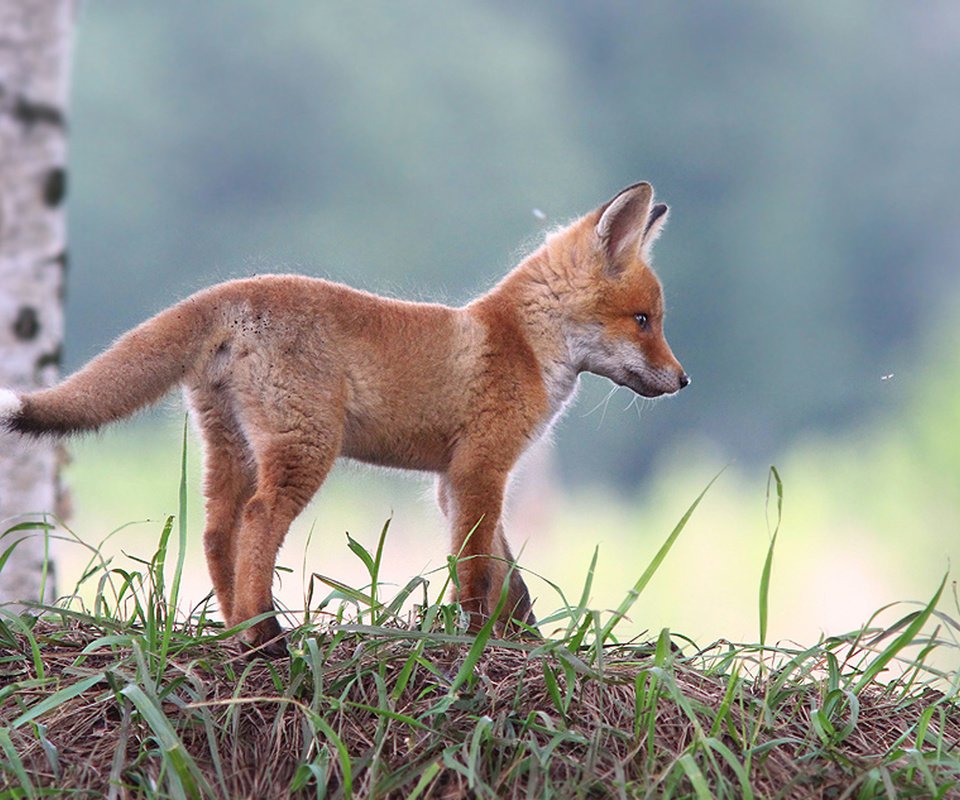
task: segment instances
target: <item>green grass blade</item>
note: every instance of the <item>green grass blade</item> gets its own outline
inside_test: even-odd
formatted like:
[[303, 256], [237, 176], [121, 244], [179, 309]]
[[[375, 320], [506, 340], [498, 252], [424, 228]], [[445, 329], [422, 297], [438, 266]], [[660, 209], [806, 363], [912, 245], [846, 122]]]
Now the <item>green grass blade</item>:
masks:
[[711, 737], [716, 737], [727, 721], [736, 691], [739, 685], [739, 664], [731, 672], [728, 680], [726, 689], [720, 704], [715, 714], [714, 719], [709, 735]]
[[[30, 537], [25, 536], [12, 542], [4, 551], [0, 556], [0, 571], [2, 571], [6, 563], [18, 545]], [[7, 530], [4, 535], [10, 533], [16, 529], [12, 528]], [[15, 527], [20, 528], [20, 525]]]
[[498, 603], [489, 618], [484, 623], [477, 635], [465, 659], [448, 691], [448, 698], [452, 698], [456, 692], [467, 680], [472, 674], [474, 669], [491, 637], [495, 626], [507, 602], [510, 581], [515, 565], [511, 564], [504, 579]]
[[401, 696], [407, 685], [422, 654], [425, 641], [421, 641], [416, 644], [407, 658], [399, 674], [393, 690], [391, 691], [390, 699], [395, 702]]
[[159, 706], [135, 683], [122, 688], [121, 693], [131, 701], [150, 728], [165, 757], [169, 770], [167, 774], [173, 782], [172, 788], [191, 798], [198, 798], [214, 795], [211, 788], [206, 782], [200, 769], [185, 747]]
[[159, 662], [161, 670], [165, 663], [176, 619], [176, 615], [179, 598], [187, 544], [187, 464], [188, 420], [185, 415], [183, 424], [180, 469], [180, 476], [178, 492], [178, 555], [167, 605], [168, 607], [163, 634]]
[[783, 487], [779, 473], [775, 466], [771, 466], [768, 477], [767, 488], [767, 508], [769, 508], [770, 492], [770, 485], [771, 479], [775, 480], [777, 499], [777, 519], [767, 552], [761, 577], [759, 597], [759, 611], [760, 643], [762, 648], [766, 643], [768, 624], [769, 588], [770, 584], [773, 557], [782, 519]]
[[706, 779], [703, 773], [690, 752], [688, 752], [679, 757], [678, 763], [682, 767], [690, 782], [696, 794], [697, 800], [714, 800]]
[[55, 527], [46, 522], [47, 515], [43, 514], [43, 558], [41, 568], [41, 577], [39, 591], [39, 599], [42, 604], [47, 598], [47, 584], [49, 575], [50, 555], [50, 531]]
[[345, 583], [334, 578], [317, 573], [313, 573], [313, 577], [317, 580], [333, 589], [343, 598], [352, 601], [360, 610], [364, 607], [369, 607], [370, 601], [370, 597], [367, 593], [352, 587]]
[[29, 644], [31, 651], [32, 666], [38, 679], [42, 680], [47, 676], [42, 651], [32, 630], [29, 618], [14, 613], [0, 606], [0, 618], [6, 618], [8, 625], [20, 631]]
[[584, 615], [589, 613], [588, 605], [595, 574], [599, 551], [599, 546], [596, 545], [589, 565], [578, 605], [572, 610], [564, 639], [570, 639], [581, 625], [581, 621]]
[[[419, 587], [423, 587], [424, 605], [426, 605], [426, 591], [429, 584], [427, 580], [421, 576], [416, 576], [409, 581], [385, 607], [386, 617], [397, 617], [403, 605], [411, 594]], [[387, 620], [385, 617], [379, 619], [380, 624]]]
[[[380, 569], [381, 567], [384, 547], [389, 528], [392, 522], [392, 517], [385, 521], [378, 540], [377, 547], [374, 557], [374, 568], [371, 574], [371, 587], [370, 591], [373, 608], [379, 605], [377, 600]], [[376, 618], [372, 621], [376, 623]]]
[[475, 790], [477, 786], [483, 783], [482, 778], [478, 777], [485, 771], [481, 763], [482, 749], [482, 743], [490, 738], [490, 730], [493, 721], [490, 717], [485, 715], [479, 719], [471, 737], [466, 760], [468, 785], [471, 790]]
[[58, 691], [35, 704], [13, 721], [10, 725], [11, 729], [15, 729], [41, 716], [45, 713], [82, 694], [92, 687], [104, 680], [104, 675], [100, 673], [86, 678]]
[[340, 761], [343, 778], [343, 797], [348, 799], [353, 797], [352, 763], [346, 745], [329, 724], [321, 716], [311, 712], [310, 717], [313, 723], [336, 748]]
[[[10, 769], [14, 774], [19, 782], [21, 788], [27, 797], [34, 798], [38, 797], [37, 792], [29, 778], [28, 772], [18, 754], [10, 736], [8, 728], [0, 728], [0, 747], [7, 759]], [[9, 795], [12, 797], [16, 795]]]
[[426, 768], [421, 775], [420, 779], [408, 797], [408, 800], [417, 800], [429, 787], [434, 780], [441, 769], [441, 765], [439, 761], [432, 761]]
[[615, 626], [624, 618], [659, 568], [705, 495], [720, 476], [724, 470], [720, 470], [710, 481], [686, 511], [658, 551], [644, 572], [615, 611], [612, 617], [603, 627], [598, 638], [598, 647], [607, 641]]
[[753, 800], [754, 796], [750, 782], [748, 772], [744, 764], [739, 761], [731, 749], [721, 741], [713, 737], [708, 737], [702, 744], [721, 756], [736, 776], [740, 784], [740, 790], [737, 796], [743, 800]]
[[109, 779], [110, 791], [108, 795], [108, 800], [114, 800], [120, 796], [121, 777], [126, 758], [127, 746], [131, 733], [131, 707], [129, 703], [123, 703], [117, 744], [111, 766]]
[[561, 694], [555, 672], [544, 658], [542, 665], [545, 686], [549, 696], [559, 714], [564, 717], [566, 713], [565, 704]]
[[378, 541], [376, 550], [373, 556], [356, 540], [347, 532], [348, 547], [363, 563], [368, 573], [370, 580], [367, 604], [370, 610], [370, 624], [376, 624], [381, 619], [377, 612], [381, 605], [378, 600], [379, 575], [386, 536], [393, 519], [387, 519], [383, 526]]
[[448, 691], [448, 697], [453, 698], [458, 690], [471, 676], [475, 667], [483, 653], [487, 643], [491, 637], [496, 620], [496, 615], [491, 615], [476, 636]]
[[945, 574], [934, 596], [921, 612], [917, 613], [913, 620], [899, 636], [869, 665], [853, 688], [854, 694], [859, 694], [866, 686], [870, 684], [892, 659], [896, 657], [904, 648], [913, 642], [934, 611], [946, 584], [948, 575]]
[[48, 764], [55, 779], [59, 780], [62, 776], [59, 751], [55, 744], [48, 739], [46, 726], [36, 721], [33, 725], [35, 734], [42, 748]]
[[375, 570], [374, 559], [369, 553], [363, 545], [352, 537], [348, 531], [346, 535], [349, 549], [362, 561], [367, 571], [369, 576], [373, 577]]

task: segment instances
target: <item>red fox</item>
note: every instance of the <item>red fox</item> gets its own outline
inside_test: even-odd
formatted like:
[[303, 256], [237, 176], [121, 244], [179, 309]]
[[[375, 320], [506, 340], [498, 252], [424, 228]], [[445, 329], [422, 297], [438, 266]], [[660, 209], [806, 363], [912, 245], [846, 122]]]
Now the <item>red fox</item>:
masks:
[[[452, 553], [457, 556], [458, 598], [474, 630], [496, 610], [508, 575], [507, 600], [497, 624], [536, 624], [527, 587], [514, 565], [501, 520], [506, 483], [516, 460], [554, 421], [571, 398], [580, 372], [599, 374], [648, 398], [675, 393], [691, 382], [664, 337], [662, 286], [647, 262], [668, 215], [667, 205], [653, 202], [652, 186], [641, 182], [626, 189], [598, 209], [547, 235], [544, 243], [488, 292], [462, 308], [387, 299], [324, 280], [295, 275], [267, 275], [225, 282], [194, 294], [120, 337], [114, 345], [56, 387], [22, 395], [0, 389], [0, 428], [33, 436], [60, 436], [99, 428], [157, 400], [179, 383], [203, 440], [206, 513], [204, 544], [208, 566], [222, 614], [230, 627], [273, 609], [271, 586], [277, 552], [290, 525], [321, 486], [338, 455], [374, 464], [437, 473], [437, 501], [451, 528]], [[275, 654], [286, 652], [277, 620], [271, 617], [244, 630], [246, 642]]]

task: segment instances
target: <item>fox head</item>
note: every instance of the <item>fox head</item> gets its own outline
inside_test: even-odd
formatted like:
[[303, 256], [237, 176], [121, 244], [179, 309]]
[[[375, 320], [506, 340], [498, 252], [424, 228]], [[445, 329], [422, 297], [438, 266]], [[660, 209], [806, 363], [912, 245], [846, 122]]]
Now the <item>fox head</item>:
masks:
[[669, 209], [664, 203], [653, 204], [653, 189], [649, 183], [640, 183], [623, 190], [607, 203], [584, 217], [549, 244], [552, 263], [564, 263], [570, 290], [565, 299], [568, 344], [578, 370], [601, 375], [645, 397], [656, 397], [677, 392], [689, 384], [690, 379], [673, 353], [664, 335], [664, 307], [662, 285], [648, 264], [652, 248], [666, 221]]

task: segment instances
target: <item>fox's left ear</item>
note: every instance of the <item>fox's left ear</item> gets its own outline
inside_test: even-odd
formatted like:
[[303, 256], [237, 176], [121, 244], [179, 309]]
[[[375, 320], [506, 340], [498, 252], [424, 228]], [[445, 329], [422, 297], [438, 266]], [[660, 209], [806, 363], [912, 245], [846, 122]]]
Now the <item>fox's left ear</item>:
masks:
[[595, 228], [596, 234], [607, 258], [608, 266], [616, 272], [624, 266], [623, 257], [627, 255], [634, 256], [638, 255], [645, 260], [649, 258], [653, 244], [659, 235], [666, 220], [668, 208], [665, 204], [652, 205], [653, 189], [649, 183], [643, 182], [625, 189], [600, 209], [600, 216]]

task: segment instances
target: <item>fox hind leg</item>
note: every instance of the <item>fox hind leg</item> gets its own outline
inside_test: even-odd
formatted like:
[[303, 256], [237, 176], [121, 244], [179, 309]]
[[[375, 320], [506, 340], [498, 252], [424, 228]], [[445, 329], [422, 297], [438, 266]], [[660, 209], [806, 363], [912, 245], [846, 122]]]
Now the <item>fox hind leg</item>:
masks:
[[[343, 431], [297, 429], [294, 434], [252, 435], [257, 467], [257, 483], [256, 490], [243, 509], [236, 549], [234, 568], [235, 589], [232, 620], [234, 624], [274, 609], [271, 589], [276, 557], [289, 526], [320, 488], [339, 453]], [[252, 646], [259, 646], [281, 635], [280, 625], [273, 616], [249, 628], [243, 636]], [[269, 655], [285, 653], [283, 643], [269, 649]]]
[[222, 391], [195, 389], [189, 393], [189, 403], [204, 443], [204, 493], [206, 501], [205, 512], [204, 546], [208, 569], [217, 597], [221, 612], [229, 625], [234, 624], [234, 564], [236, 557], [237, 538], [243, 510], [256, 490], [256, 470], [253, 453]]

